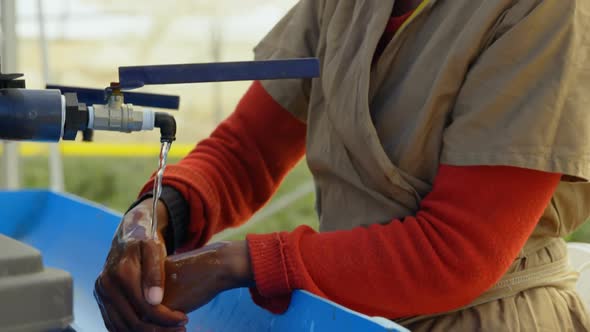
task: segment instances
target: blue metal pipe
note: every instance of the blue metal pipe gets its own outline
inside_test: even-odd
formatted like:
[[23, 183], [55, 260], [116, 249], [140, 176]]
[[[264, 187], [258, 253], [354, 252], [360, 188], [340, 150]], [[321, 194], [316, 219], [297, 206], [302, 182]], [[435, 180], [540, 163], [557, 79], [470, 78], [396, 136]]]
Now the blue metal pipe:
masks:
[[65, 109], [62, 108], [62, 94], [57, 90], [37, 90], [15, 89], [0, 89], [0, 139], [11, 140], [46, 141], [51, 141], [56, 142], [60, 140], [63, 126]]

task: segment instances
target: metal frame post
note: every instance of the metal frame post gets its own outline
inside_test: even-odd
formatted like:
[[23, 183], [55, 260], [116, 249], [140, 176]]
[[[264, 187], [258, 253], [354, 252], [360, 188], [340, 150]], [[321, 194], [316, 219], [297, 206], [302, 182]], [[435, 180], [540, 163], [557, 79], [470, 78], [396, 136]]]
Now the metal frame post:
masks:
[[[65, 188], [62, 156], [57, 143], [51, 143], [49, 146], [49, 155], [48, 159], [49, 165], [49, 174], [50, 190], [58, 192], [63, 192]], [[43, 74], [44, 85], [52, 81], [49, 65], [49, 58], [48, 43], [46, 35], [46, 25], [43, 7], [42, 0], [37, 0], [37, 15], [39, 31], [39, 42]]]
[[[1, 49], [2, 70], [8, 73], [17, 71], [17, 55], [18, 49], [16, 30], [16, 0], [1, 0], [0, 5], [0, 22], [2, 30]], [[4, 149], [1, 162], [2, 166], [2, 170], [3, 187], [7, 189], [18, 189], [20, 186], [20, 175], [19, 144], [15, 142], [3, 142]]]
[[[222, 27], [219, 15], [215, 15], [215, 16], [210, 22], [210, 30], [211, 54], [213, 62], [221, 62], [222, 54]], [[216, 126], [223, 121], [223, 99], [222, 88], [221, 84], [217, 83], [213, 83], [213, 90], [212, 97], [214, 113], [214, 125]]]

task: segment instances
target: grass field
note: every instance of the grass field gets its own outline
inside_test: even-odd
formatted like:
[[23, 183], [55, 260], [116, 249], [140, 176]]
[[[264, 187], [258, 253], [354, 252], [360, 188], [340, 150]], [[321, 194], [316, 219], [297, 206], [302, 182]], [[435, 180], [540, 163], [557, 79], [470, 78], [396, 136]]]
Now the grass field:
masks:
[[[64, 167], [66, 191], [82, 197], [102, 204], [116, 211], [124, 212], [137, 196], [139, 190], [155, 169], [157, 158], [115, 158], [93, 157], [65, 157], [64, 162]], [[253, 227], [247, 227], [242, 231], [232, 235], [230, 239], [242, 238], [248, 232], [270, 232], [284, 230], [290, 230], [301, 224], [307, 224], [317, 228], [317, 220], [314, 209], [314, 194], [310, 193], [303, 196], [287, 208], [258, 223]], [[46, 158], [40, 157], [29, 157], [22, 159], [24, 176], [23, 181], [25, 186], [29, 188], [47, 188], [49, 184]], [[287, 177], [272, 200], [278, 200], [304, 183], [312, 179], [304, 163], [300, 163]], [[177, 160], [170, 160], [170, 164], [176, 162]]]
[[[65, 157], [64, 166], [67, 191], [85, 198], [102, 204], [119, 212], [124, 212], [137, 195], [138, 191], [154, 170], [156, 166], [156, 158], [115, 158], [93, 157]], [[262, 233], [284, 230], [290, 230], [301, 224], [307, 224], [317, 228], [317, 220], [314, 209], [314, 196], [312, 192], [303, 196], [292, 204], [251, 227], [246, 226], [243, 230], [233, 233], [229, 239], [235, 239], [242, 238], [247, 232]], [[24, 176], [24, 183], [26, 187], [41, 188], [48, 188], [48, 174], [46, 158], [38, 157], [23, 158]], [[312, 179], [306, 166], [302, 161], [287, 177], [267, 207]], [[583, 242], [590, 242], [590, 223], [587, 223], [572, 236], [571, 240]], [[178, 160], [171, 160], [172, 164]]]

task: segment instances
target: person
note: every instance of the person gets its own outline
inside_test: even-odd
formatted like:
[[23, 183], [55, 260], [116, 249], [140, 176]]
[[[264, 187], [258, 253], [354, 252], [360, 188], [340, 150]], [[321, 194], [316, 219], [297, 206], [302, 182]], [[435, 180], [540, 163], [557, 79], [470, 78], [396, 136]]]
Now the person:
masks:
[[[164, 177], [164, 195], [158, 203], [159, 241], [149, 240], [145, 230], [151, 217], [151, 180], [141, 191], [142, 195], [125, 216], [114, 239], [104, 270], [97, 280], [95, 292], [107, 327], [111, 330], [183, 330], [187, 311], [200, 307], [224, 289], [248, 286], [256, 303], [277, 314], [288, 308], [291, 291], [301, 288], [365, 314], [389, 318], [414, 331], [511, 331], [528, 330], [575, 331], [590, 330], [587, 310], [574, 289], [577, 276], [568, 266], [564, 237], [590, 217], [590, 97], [590, 0], [478, 0], [460, 1], [438, 0], [300, 0], [255, 48], [256, 60], [308, 57], [320, 58], [321, 78], [254, 82], [229, 117], [177, 165], [169, 166]], [[243, 241], [206, 245], [214, 233], [242, 224], [268, 201], [286, 174], [305, 155], [315, 183], [320, 233], [304, 225], [290, 232], [248, 236]], [[166, 290], [172, 277], [164, 268], [165, 256], [201, 248], [191, 259], [190, 286], [175, 299], [169, 299]]]

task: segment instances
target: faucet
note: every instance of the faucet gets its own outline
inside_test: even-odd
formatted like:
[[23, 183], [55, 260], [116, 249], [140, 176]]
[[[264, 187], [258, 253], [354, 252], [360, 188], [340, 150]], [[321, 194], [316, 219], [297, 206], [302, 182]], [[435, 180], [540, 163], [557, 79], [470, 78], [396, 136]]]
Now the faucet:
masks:
[[[105, 90], [104, 103], [87, 104], [79, 101], [79, 95], [84, 95], [84, 91], [70, 92], [53, 89], [40, 90], [26, 89], [24, 80], [19, 79], [23, 74], [0, 74], [0, 139], [55, 142], [61, 140], [75, 140], [78, 132], [82, 130], [85, 141], [92, 140], [92, 130], [115, 131], [127, 133], [158, 128], [161, 132], [161, 141], [171, 142], [175, 140], [176, 124], [174, 117], [164, 112], [157, 112], [125, 102], [123, 94], [118, 83], [113, 83]], [[178, 97], [172, 96], [165, 97], [176, 98], [176, 108], [178, 105]]]
[[176, 123], [174, 117], [167, 113], [161, 112], [154, 112], [148, 109], [142, 109], [132, 104], [125, 104], [123, 95], [119, 82], [113, 82], [106, 90], [106, 104], [98, 104], [88, 107], [88, 123], [87, 128], [78, 127], [77, 130], [91, 129], [124, 132], [129, 132], [159, 128], [161, 133], [161, 142], [174, 142], [176, 133]]
[[155, 112], [155, 119], [154, 126], [160, 128], [160, 134], [161, 138], [160, 139], [161, 143], [166, 142], [171, 143], [176, 140], [175, 134], [176, 136], [176, 122], [174, 117], [167, 113], [161, 112]]
[[45, 141], [74, 140], [81, 130], [85, 140], [91, 139], [93, 130], [115, 131], [128, 133], [136, 131], [160, 129], [161, 142], [171, 142], [175, 140], [176, 130], [176, 122], [172, 115], [162, 112], [155, 112], [141, 106], [178, 109], [179, 100], [178, 96], [171, 96], [122, 91], [140, 88], [146, 85], [177, 84], [250, 80], [268, 80], [302, 78], [312, 79], [320, 75], [320, 61], [315, 58], [292, 59], [198, 64], [181, 64], [119, 67], [119, 81], [102, 90], [53, 85], [48, 85], [46, 90], [36, 90], [26, 89], [22, 74], [0, 74], [0, 139]]

